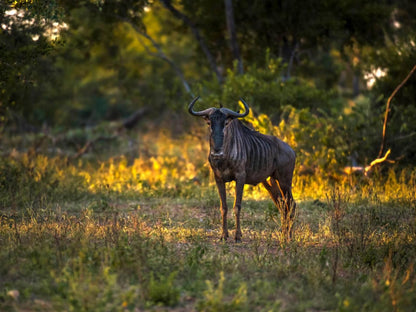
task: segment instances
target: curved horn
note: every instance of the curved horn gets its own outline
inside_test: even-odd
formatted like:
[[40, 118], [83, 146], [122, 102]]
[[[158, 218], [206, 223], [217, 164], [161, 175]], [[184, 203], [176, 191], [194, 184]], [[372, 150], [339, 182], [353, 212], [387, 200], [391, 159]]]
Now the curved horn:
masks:
[[238, 113], [226, 108], [221, 108], [220, 111], [228, 116], [235, 117], [235, 118], [239, 118], [247, 116], [249, 114], [249, 110], [250, 110], [248, 105], [241, 97], [240, 100], [243, 104], [245, 108], [245, 112], [240, 114], [241, 113]]
[[188, 109], [189, 113], [195, 116], [207, 116], [211, 112], [213, 108], [210, 108], [197, 112], [193, 110], [193, 107], [196, 102], [200, 97], [201, 96], [198, 96], [189, 104]]

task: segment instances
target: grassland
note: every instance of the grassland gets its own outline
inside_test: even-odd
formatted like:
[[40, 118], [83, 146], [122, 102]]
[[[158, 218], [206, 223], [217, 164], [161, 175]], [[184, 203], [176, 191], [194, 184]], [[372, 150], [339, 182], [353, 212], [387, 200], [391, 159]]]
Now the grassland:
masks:
[[[219, 241], [220, 217], [217, 193], [206, 160], [206, 142], [197, 135], [174, 138], [163, 132], [151, 132], [138, 138], [124, 135], [111, 142], [98, 142], [91, 151], [81, 156], [68, 152], [69, 141], [53, 142], [44, 137], [13, 137], [3, 140], [3, 155], [0, 161], [0, 311], [309, 311], [414, 311], [416, 304], [416, 171], [394, 168], [377, 172], [370, 178], [327, 175], [319, 171], [310, 176], [295, 176], [294, 195], [299, 207], [292, 242], [281, 240], [279, 218], [275, 208], [262, 188], [246, 187], [242, 212], [243, 243]], [[234, 230], [233, 218], [230, 211], [230, 230]], [[231, 206], [233, 190], [231, 186], [228, 191]], [[77, 139], [74, 133], [71, 142]]]

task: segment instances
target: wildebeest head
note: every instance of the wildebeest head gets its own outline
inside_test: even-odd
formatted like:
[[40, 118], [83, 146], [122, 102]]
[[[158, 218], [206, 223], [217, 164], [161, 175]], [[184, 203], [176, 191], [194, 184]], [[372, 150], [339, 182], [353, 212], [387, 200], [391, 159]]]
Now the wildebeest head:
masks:
[[210, 128], [210, 153], [211, 157], [215, 158], [219, 158], [223, 157], [224, 151], [223, 147], [224, 145], [224, 136], [225, 130], [232, 119], [236, 118], [241, 118], [247, 116], [249, 112], [249, 108], [242, 98], [240, 100], [244, 105], [245, 109], [245, 113], [239, 113], [226, 108], [210, 108], [197, 112], [193, 110], [194, 103], [199, 99], [199, 95], [190, 103], [188, 109], [189, 113], [195, 116], [200, 116], [204, 118], [207, 122]]

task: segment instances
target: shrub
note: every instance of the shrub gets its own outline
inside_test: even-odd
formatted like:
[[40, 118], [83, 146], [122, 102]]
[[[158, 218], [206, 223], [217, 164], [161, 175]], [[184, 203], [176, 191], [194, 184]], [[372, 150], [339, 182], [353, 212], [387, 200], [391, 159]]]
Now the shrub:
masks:
[[152, 271], [150, 276], [150, 280], [149, 282], [147, 296], [149, 304], [153, 304], [167, 306], [172, 306], [176, 305], [179, 301], [180, 296], [180, 292], [178, 288], [174, 286], [174, 282], [177, 272], [173, 272], [167, 276], [161, 276], [156, 280]]

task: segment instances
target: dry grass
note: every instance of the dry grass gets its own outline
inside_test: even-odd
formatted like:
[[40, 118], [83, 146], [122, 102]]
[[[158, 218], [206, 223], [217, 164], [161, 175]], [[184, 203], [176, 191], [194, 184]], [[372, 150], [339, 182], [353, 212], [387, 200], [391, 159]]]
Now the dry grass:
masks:
[[[243, 242], [239, 244], [219, 241], [220, 222], [219, 201], [206, 159], [206, 146], [194, 137], [173, 138], [161, 131], [156, 135], [141, 135], [137, 153], [121, 156], [84, 158], [73, 162], [65, 156], [14, 150], [0, 161], [0, 205], [0, 310], [11, 311], [29, 310], [56, 311], [64, 310], [87, 311], [231, 311], [321, 311], [325, 310], [412, 311], [416, 303], [415, 287], [416, 233], [416, 172], [391, 170], [366, 179], [319, 174], [294, 178], [294, 196], [298, 204], [293, 239], [288, 242], [282, 238], [280, 218], [266, 191], [258, 187], [246, 187], [241, 215]], [[231, 202], [234, 188], [230, 185], [228, 193]], [[230, 230], [234, 229], [233, 218], [229, 218]]]

